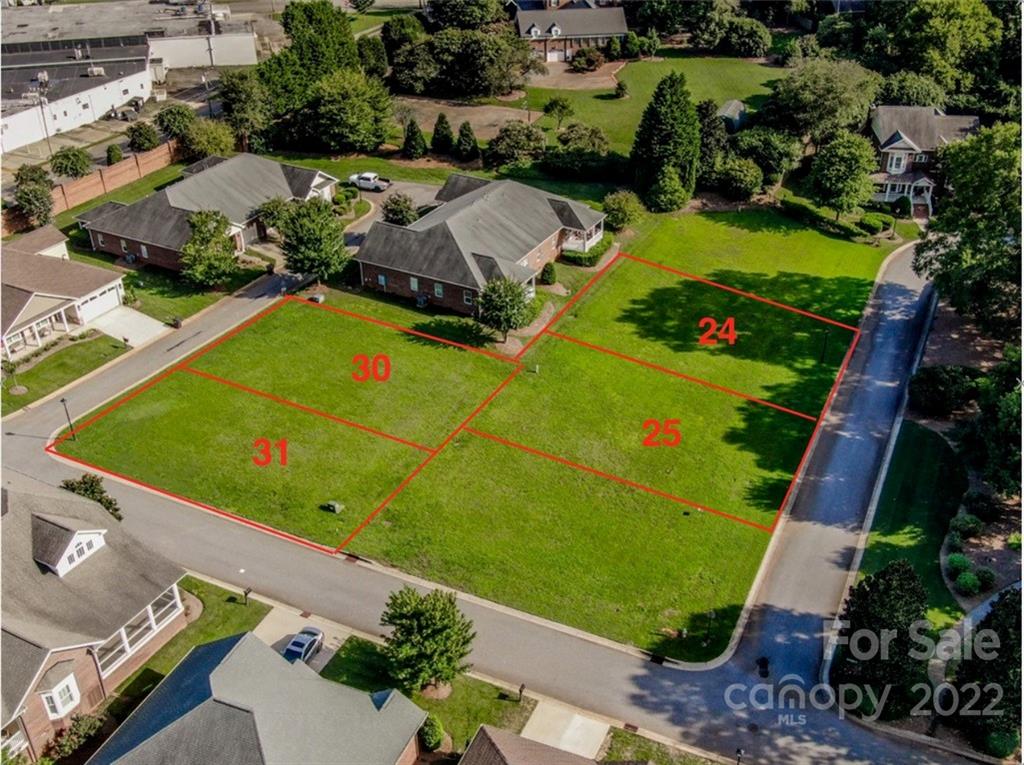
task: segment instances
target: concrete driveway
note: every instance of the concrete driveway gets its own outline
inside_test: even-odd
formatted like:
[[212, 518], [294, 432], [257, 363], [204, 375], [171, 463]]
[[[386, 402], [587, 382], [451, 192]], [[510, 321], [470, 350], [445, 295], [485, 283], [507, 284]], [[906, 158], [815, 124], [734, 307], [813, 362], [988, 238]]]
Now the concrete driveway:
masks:
[[381, 206], [385, 199], [394, 193], [403, 193], [409, 195], [413, 200], [417, 208], [435, 204], [435, 197], [440, 187], [432, 185], [406, 182], [394, 182], [390, 189], [384, 192], [362, 192], [363, 197], [372, 203], [374, 208], [371, 214], [349, 228], [345, 233], [345, 244], [349, 247], [359, 247], [362, 243], [366, 234], [373, 222], [382, 219]]
[[146, 344], [167, 333], [173, 331], [170, 327], [153, 318], [127, 306], [122, 305], [107, 312], [86, 325], [85, 328], [97, 329], [107, 335], [119, 340], [125, 340], [131, 347], [138, 347]]
[[275, 606], [253, 631], [256, 636], [280, 653], [300, 630], [307, 626], [316, 627], [324, 632], [324, 644], [320, 652], [310, 660], [309, 665], [316, 673], [320, 673], [337, 651], [353, 633], [334, 622], [314, 616], [307, 616], [280, 606]]

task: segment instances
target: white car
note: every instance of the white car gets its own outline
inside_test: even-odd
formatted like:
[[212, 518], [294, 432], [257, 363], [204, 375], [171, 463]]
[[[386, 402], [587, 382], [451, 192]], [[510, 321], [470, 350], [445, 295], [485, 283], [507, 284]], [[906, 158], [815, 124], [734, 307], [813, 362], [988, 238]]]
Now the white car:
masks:
[[391, 185], [391, 181], [373, 172], [362, 173], [351, 175], [347, 181], [361, 190], [379, 192], [387, 190]]

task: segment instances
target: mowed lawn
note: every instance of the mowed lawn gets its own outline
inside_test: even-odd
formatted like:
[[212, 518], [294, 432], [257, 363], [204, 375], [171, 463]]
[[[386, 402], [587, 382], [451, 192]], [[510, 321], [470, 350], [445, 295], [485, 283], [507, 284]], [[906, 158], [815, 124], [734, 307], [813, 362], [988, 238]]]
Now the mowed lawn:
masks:
[[[854, 336], [854, 331], [625, 258], [589, 290], [584, 300], [563, 317], [554, 329], [559, 333], [752, 396], [817, 418]], [[733, 345], [710, 330], [722, 329], [731, 318], [736, 331]], [[714, 345], [701, 343], [704, 338]]]
[[[513, 363], [339, 313], [306, 302], [288, 301], [238, 334], [192, 361], [191, 367], [433, 449], [515, 369]], [[362, 363], [352, 363], [357, 356], [378, 360], [378, 371], [389, 370], [386, 381], [357, 381], [352, 375], [363, 376]]]
[[[324, 545], [335, 547], [377, 506], [426, 455], [419, 450], [244, 392], [185, 371], [177, 371], [80, 431], [76, 440], [65, 440], [58, 450], [103, 468]], [[263, 437], [274, 443], [286, 438], [286, 465], [279, 464], [277, 450], [271, 465], [254, 465], [254, 442]], [[341, 514], [328, 513], [320, 506], [332, 500], [345, 504]]]
[[[694, 660], [713, 658], [724, 650], [770, 536], [764, 532], [633, 489], [470, 434], [463, 434], [444, 450], [396, 500], [353, 540], [348, 550], [401, 567], [407, 571], [566, 624], [667, 655]], [[676, 632], [686, 628], [686, 639]]]
[[[531, 110], [538, 111], [553, 97], [560, 96], [568, 98], [574, 108], [574, 115], [562, 125], [577, 121], [601, 127], [608, 137], [613, 150], [627, 155], [632, 147], [634, 135], [642, 114], [660, 80], [672, 71], [684, 74], [693, 102], [712, 99], [718, 106], [730, 99], [743, 100], [749, 108], [756, 109], [768, 94], [771, 82], [784, 76], [786, 70], [746, 60], [733, 58], [692, 56], [675, 49], [662, 49], [659, 53], [660, 60], [630, 62], [616, 76], [627, 84], [629, 97], [617, 100], [612, 89], [584, 90], [551, 89], [527, 87], [527, 99]], [[544, 117], [537, 124], [552, 131], [557, 126], [552, 118]]]
[[[815, 423], [555, 338], [546, 338], [525, 357], [526, 369], [472, 423], [473, 429], [548, 453], [770, 528]], [[644, 445], [653, 436], [650, 421], [677, 420], [677, 445]], [[657, 434], [652, 441], [673, 440], [672, 434]], [[679, 504], [680, 513], [691, 509]]]

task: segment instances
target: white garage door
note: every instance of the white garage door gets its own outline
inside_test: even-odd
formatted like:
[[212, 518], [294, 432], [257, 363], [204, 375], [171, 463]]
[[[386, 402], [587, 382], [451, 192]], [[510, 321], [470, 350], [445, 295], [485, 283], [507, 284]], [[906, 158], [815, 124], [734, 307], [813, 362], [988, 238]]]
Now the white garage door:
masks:
[[118, 306], [120, 302], [118, 291], [116, 286], [111, 286], [105, 290], [83, 301], [78, 304], [79, 312], [83, 323], [87, 323], [108, 311]]
[[561, 62], [565, 60], [565, 54], [563, 50], [549, 50], [547, 53], [547, 62]]

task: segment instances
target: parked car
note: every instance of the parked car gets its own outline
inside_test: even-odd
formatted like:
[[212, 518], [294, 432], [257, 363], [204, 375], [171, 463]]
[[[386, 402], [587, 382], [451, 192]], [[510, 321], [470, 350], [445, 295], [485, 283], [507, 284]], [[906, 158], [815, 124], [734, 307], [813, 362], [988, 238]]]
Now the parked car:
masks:
[[384, 178], [373, 172], [362, 172], [364, 173], [354, 174], [349, 177], [349, 183], [362, 190], [378, 192], [387, 190], [391, 185], [390, 179]]
[[314, 627], [307, 626], [294, 636], [282, 653], [283, 657], [291, 663], [298, 661], [307, 663], [321, 650], [323, 643], [323, 635], [322, 631]]

